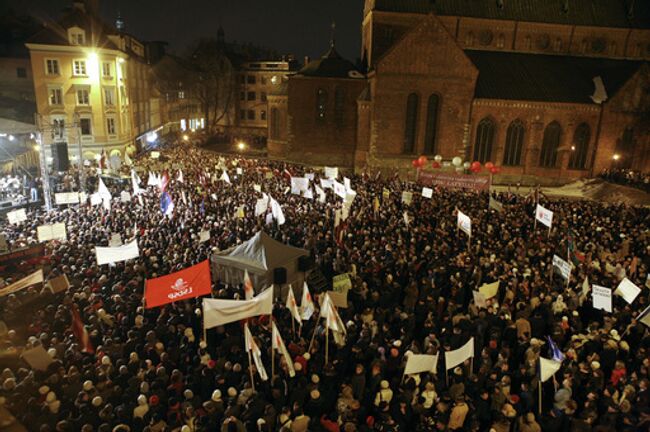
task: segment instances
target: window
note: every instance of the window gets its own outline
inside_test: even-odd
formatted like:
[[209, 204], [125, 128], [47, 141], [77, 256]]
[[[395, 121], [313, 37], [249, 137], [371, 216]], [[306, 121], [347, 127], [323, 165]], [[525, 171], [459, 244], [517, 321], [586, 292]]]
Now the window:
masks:
[[320, 88], [317, 91], [316, 112], [318, 121], [325, 119], [326, 112], [327, 98], [327, 93], [324, 89]]
[[435, 148], [437, 129], [439, 102], [439, 96], [436, 94], [431, 94], [428, 100], [427, 109], [427, 120], [425, 133], [424, 154], [432, 154], [435, 152]]
[[551, 168], [555, 167], [557, 159], [557, 150], [559, 146], [561, 135], [561, 127], [558, 122], [554, 121], [545, 128], [543, 139], [542, 149], [541, 149], [539, 165], [542, 167]]
[[52, 136], [53, 140], [58, 141], [63, 140], [65, 136], [65, 120], [60, 118], [56, 119], [52, 119]]
[[184, 91], [179, 91], [178, 94], [178, 99], [185, 99], [185, 95]]
[[341, 87], [337, 86], [335, 89], [335, 119], [338, 124], [341, 125], [343, 124], [345, 119], [344, 112], [345, 92]]
[[241, 91], [240, 94], [240, 99], [241, 101], [245, 101], [246, 97], [246, 93], [243, 91]]
[[255, 101], [256, 99], [256, 93], [254, 92], [248, 92], [247, 95], [247, 100], [250, 101]]
[[263, 121], [267, 120], [267, 115], [266, 110], [261, 110], [260, 113], [260, 120], [265, 120]]
[[86, 87], [82, 89], [77, 89], [76, 93], [77, 95], [77, 105], [89, 105], [89, 91]]
[[91, 119], [89, 118], [80, 118], [80, 125], [79, 123], [80, 131], [81, 135], [82, 135], [86, 136], [91, 135]]
[[256, 77], [253, 75], [248, 75], [247, 78], [247, 83], [250, 84], [255, 84], [256, 82]]
[[104, 104], [107, 106], [115, 106], [115, 89], [112, 87], [107, 87], [105, 88], [104, 89]]
[[415, 93], [410, 93], [407, 99], [406, 107], [405, 126], [404, 153], [414, 153], [415, 151], [416, 136], [417, 130], [417, 118], [419, 102], [419, 96]]
[[74, 60], [73, 63], [73, 75], [78, 76], [86, 76], [87, 74], [86, 61], [84, 60]]
[[503, 161], [503, 165], [508, 166], [517, 166], [521, 164], [521, 157], [523, 146], [525, 129], [522, 120], [516, 119], [510, 123], [507, 130], [505, 148], [505, 152]]
[[490, 161], [492, 154], [493, 140], [494, 142], [495, 125], [492, 119], [486, 117], [480, 121], [477, 128], [474, 152], [474, 160], [483, 163]]
[[247, 115], [248, 113], [248, 120], [255, 120], [255, 111], [253, 110], [248, 110]]
[[240, 112], [240, 116], [239, 116], [241, 120], [245, 120], [246, 118], [246, 110], [241, 109]]
[[112, 70], [111, 63], [109, 62], [103, 62], [102, 65], [102, 76], [106, 78], [110, 78], [112, 75]]
[[573, 144], [571, 148], [571, 154], [569, 162], [569, 169], [575, 169], [582, 170], [586, 168], [587, 156], [590, 138], [590, 126], [586, 123], [581, 123], [575, 130], [573, 138]]
[[49, 75], [59, 75], [59, 63], [57, 59], [46, 59], [46, 74]]
[[260, 92], [260, 99], [262, 102], [266, 102], [267, 100], [267, 96], [266, 92]]
[[274, 108], [271, 109], [271, 120], [270, 135], [271, 139], [278, 139], [279, 137], [279, 120], [280, 122], [278, 109], [274, 107]]
[[27, 73], [26, 68], [22, 67], [18, 67], [16, 70], [16, 74], [18, 78], [25, 78], [27, 77]]
[[116, 134], [116, 130], [115, 119], [111, 117], [107, 117], [106, 120], [106, 130], [108, 135], [114, 135]]
[[63, 99], [62, 88], [50, 88], [49, 91], [49, 104], [52, 105], [63, 105]]
[[84, 45], [85, 43], [85, 35], [83, 31], [79, 30], [73, 30], [71, 31], [70, 32], [70, 44], [73, 45]]

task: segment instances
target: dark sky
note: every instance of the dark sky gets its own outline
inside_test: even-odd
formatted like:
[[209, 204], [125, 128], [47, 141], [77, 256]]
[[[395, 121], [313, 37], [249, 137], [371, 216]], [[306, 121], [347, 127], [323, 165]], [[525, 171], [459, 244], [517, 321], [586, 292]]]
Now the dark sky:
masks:
[[[113, 23], [119, 9], [126, 23], [127, 31], [144, 40], [167, 40], [175, 52], [180, 53], [187, 44], [200, 36], [215, 36], [219, 25], [223, 26], [227, 41], [249, 42], [275, 49], [280, 53], [294, 53], [299, 60], [305, 55], [319, 56], [327, 50], [330, 37], [332, 20], [336, 23], [336, 34], [337, 48], [339, 53], [353, 62], [360, 55], [360, 28], [362, 20], [363, 0], [99, 0], [102, 16]], [[71, 4], [73, 0], [0, 0], [20, 12], [32, 14], [40, 18], [55, 18], [63, 8]]]

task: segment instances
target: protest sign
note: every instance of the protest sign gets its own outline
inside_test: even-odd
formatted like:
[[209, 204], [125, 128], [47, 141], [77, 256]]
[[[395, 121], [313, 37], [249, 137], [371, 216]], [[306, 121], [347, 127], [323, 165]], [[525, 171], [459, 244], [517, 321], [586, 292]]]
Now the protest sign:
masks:
[[594, 309], [600, 309], [604, 310], [608, 312], [612, 312], [612, 294], [611, 289], [600, 286], [594, 284], [592, 288], [592, 293], [593, 305]]

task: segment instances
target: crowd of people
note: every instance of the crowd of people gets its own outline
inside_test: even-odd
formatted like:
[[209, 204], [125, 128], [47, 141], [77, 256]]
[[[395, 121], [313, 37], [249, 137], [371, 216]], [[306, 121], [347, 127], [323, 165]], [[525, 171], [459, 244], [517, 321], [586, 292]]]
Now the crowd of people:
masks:
[[[134, 159], [134, 167], [145, 182], [150, 171], [167, 172], [174, 209], [170, 216], [162, 215], [159, 189], [153, 185], [137, 198], [121, 203], [119, 183], [113, 186], [110, 210], [101, 205], [63, 206], [49, 212], [31, 210], [26, 221], [12, 226], [2, 220], [0, 229], [11, 245], [37, 244], [37, 226], [48, 223], [65, 222], [68, 240], [47, 242], [43, 265], [46, 281], [65, 273], [72, 286], [56, 295], [37, 285], [0, 298], [4, 326], [0, 325], [0, 350], [17, 355], [41, 345], [53, 361], [45, 370], [32, 369], [27, 363], [1, 355], [0, 426], [16, 421], [31, 431], [49, 432], [278, 431], [494, 431], [498, 432], [645, 431], [650, 425], [650, 334], [639, 315], [648, 305], [649, 208], [541, 198], [541, 204], [554, 212], [553, 229], [534, 223], [535, 197], [508, 193], [492, 194], [504, 207], [501, 212], [488, 208], [489, 193], [435, 188], [430, 199], [420, 195], [422, 186], [384, 175], [348, 175], [356, 195], [346, 220], [333, 229], [343, 201], [326, 188], [326, 202], [289, 193], [290, 177], [314, 172], [316, 186], [324, 174], [312, 168], [262, 160], [222, 157], [179, 142], [163, 150], [165, 165], [145, 155]], [[282, 298], [275, 301], [273, 316], [292, 359], [276, 357], [275, 375], [265, 381], [250, 372], [241, 322], [203, 332], [200, 297], [150, 309], [143, 308], [144, 280], [178, 271], [209, 258], [212, 252], [245, 242], [261, 229], [281, 242], [307, 249], [326, 279], [347, 272], [353, 275], [347, 308], [337, 309], [347, 329], [344, 344], [325, 337], [325, 323], [317, 313], [292, 331], [292, 317]], [[625, 276], [643, 290], [631, 304], [615, 294], [611, 313], [594, 308], [584, 282], [614, 289]], [[94, 246], [107, 246], [114, 233], [139, 242], [140, 258], [110, 265], [96, 265]], [[260, 317], [248, 323], [270, 372], [271, 334], [269, 317]], [[259, 187], [279, 202], [286, 218], [284, 225], [254, 213]], [[567, 258], [569, 231], [580, 256], [567, 281], [552, 273], [553, 254]], [[405, 363], [411, 354], [440, 354], [437, 371], [403, 376]], [[463, 346], [473, 336], [474, 357], [446, 372], [443, 353]], [[562, 351], [562, 366], [552, 379], [539, 383], [539, 359], [553, 357], [554, 344]], [[472, 294], [479, 286], [500, 280], [498, 293], [479, 308]], [[213, 298], [244, 298], [243, 288], [213, 281]], [[472, 219], [472, 239], [457, 230], [456, 215], [458, 208]], [[90, 337], [86, 343], [74, 335], [72, 311], [77, 311]], [[4, 275], [4, 286], [19, 279], [30, 271]], [[402, 202], [402, 191], [413, 191], [412, 203]], [[210, 230], [210, 240], [200, 243], [199, 232]], [[294, 364], [295, 377], [289, 375], [287, 362]], [[231, 181], [221, 180], [224, 168]]]
[[626, 169], [605, 169], [600, 175], [600, 177], [610, 182], [633, 187], [644, 191], [650, 193], [650, 173], [644, 173], [644, 172]]

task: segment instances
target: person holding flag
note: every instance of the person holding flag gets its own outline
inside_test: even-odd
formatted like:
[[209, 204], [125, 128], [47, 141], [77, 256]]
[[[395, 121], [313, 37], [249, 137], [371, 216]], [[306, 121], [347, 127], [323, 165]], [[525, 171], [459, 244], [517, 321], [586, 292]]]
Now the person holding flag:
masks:
[[288, 372], [290, 377], [295, 377], [295, 370], [293, 365], [293, 361], [287, 349], [276, 325], [274, 320], [272, 323], [272, 349], [277, 351], [281, 355], [284, 357]]

